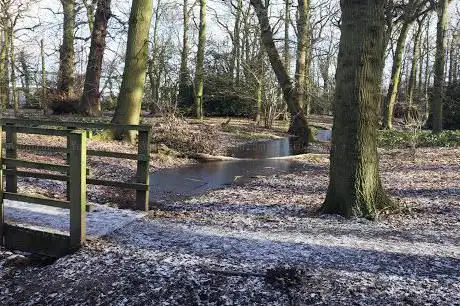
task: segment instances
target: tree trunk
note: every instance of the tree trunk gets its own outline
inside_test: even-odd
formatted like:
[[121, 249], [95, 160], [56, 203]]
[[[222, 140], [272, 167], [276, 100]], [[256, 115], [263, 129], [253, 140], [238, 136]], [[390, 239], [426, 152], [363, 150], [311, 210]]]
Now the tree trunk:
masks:
[[386, 99], [385, 115], [383, 123], [383, 127], [387, 129], [392, 129], [392, 125], [394, 106], [396, 102], [400, 83], [402, 69], [404, 50], [410, 24], [409, 20], [404, 20], [398, 39], [392, 68], [391, 79]]
[[182, 44], [181, 57], [180, 71], [179, 80], [179, 96], [182, 103], [185, 102], [186, 94], [189, 84], [189, 72], [187, 67], [187, 63], [189, 51], [188, 42], [188, 22], [189, 17], [188, 0], [183, 0], [183, 17], [184, 21], [183, 28]]
[[[295, 77], [295, 88], [294, 92], [295, 98], [295, 104], [299, 106], [302, 111], [303, 118], [305, 119], [305, 125], [307, 124], [306, 117], [303, 113], [304, 108], [306, 105], [307, 87], [306, 76], [307, 58], [309, 46], [309, 0], [298, 0], [298, 9], [297, 7], [298, 15], [297, 22], [298, 36]], [[303, 132], [304, 125], [302, 121], [294, 123], [290, 132], [296, 135]], [[308, 131], [305, 136], [307, 139], [312, 138]], [[297, 129], [302, 129], [299, 131], [295, 130]]]
[[413, 51], [411, 63], [411, 67], [409, 79], [407, 98], [408, 113], [406, 114], [409, 116], [411, 115], [413, 104], [414, 98], [414, 94], [417, 81], [417, 65], [420, 58], [420, 43], [422, 31], [423, 23], [423, 19], [420, 21], [418, 21], [418, 25], [416, 33], [414, 34]]
[[148, 78], [150, 82], [150, 87], [152, 98], [151, 104], [149, 108], [151, 112], [155, 112], [155, 106], [158, 106], [159, 101], [160, 79], [159, 67], [160, 63], [159, 58], [158, 33], [159, 22], [160, 16], [160, 12], [161, 0], [158, 0], [156, 7], [154, 10], [154, 18], [155, 18], [153, 30], [153, 41], [152, 52], [151, 57], [148, 64]]
[[195, 97], [196, 119], [203, 119], [203, 97], [204, 75], [204, 61], [206, 38], [206, 0], [200, 0], [200, 17], [199, 28], [198, 47], [196, 61], [195, 89]]
[[[2, 32], [3, 34], [3, 42], [1, 58], [2, 58], [2, 86], [1, 103], [2, 111], [5, 112], [9, 104], [10, 94], [10, 89], [9, 85], [10, 81], [10, 72], [9, 74], [10, 68], [10, 32], [6, 25]], [[7, 24], [8, 20], [3, 24]]]
[[445, 76], [444, 71], [446, 59], [446, 30], [448, 22], [448, 10], [449, 0], [438, 0], [438, 19], [437, 28], [436, 51], [434, 67], [434, 82], [432, 99], [431, 104], [433, 133], [439, 133], [442, 131], [443, 117], [443, 103], [445, 80]]
[[285, 0], [285, 7], [284, 28], [284, 64], [286, 68], [286, 72], [290, 75], [290, 60], [291, 62], [290, 55], [290, 48], [289, 43], [290, 37], [289, 32], [290, 20], [290, 16], [291, 0]]
[[336, 90], [334, 108], [334, 118], [332, 144], [330, 160], [330, 180], [326, 198], [322, 208], [322, 212], [342, 215], [348, 217], [354, 216], [372, 219], [377, 218], [379, 209], [383, 209], [391, 205], [391, 201], [383, 191], [379, 175], [379, 162], [377, 148], [378, 107], [381, 89], [385, 50], [384, 39], [385, 28], [384, 7], [384, 1], [376, 0], [361, 1], [351, 0], [341, 0], [342, 16], [341, 35], [336, 76]]
[[[148, 59], [148, 48], [149, 32], [152, 15], [153, 0], [133, 0], [130, 14], [127, 45], [125, 63], [122, 82], [115, 112], [112, 123], [121, 124], [130, 124], [137, 125], [140, 121], [141, 104], [144, 93], [144, 88], [146, 72], [146, 67]], [[120, 139], [126, 137], [133, 143], [136, 135], [133, 131], [127, 132], [115, 131], [115, 138]]]
[[425, 72], [424, 77], [423, 94], [425, 101], [425, 120], [428, 119], [430, 110], [430, 105], [428, 90], [430, 78], [430, 51], [429, 53], [430, 47], [429, 33], [430, 25], [430, 20], [428, 20], [426, 27], [425, 36], [426, 34], [425, 41], [425, 47], [426, 51], [425, 62]]
[[233, 70], [235, 70], [235, 83], [237, 86], [240, 84], [241, 62], [241, 41], [240, 37], [241, 27], [241, 19], [242, 9], [243, 5], [242, 0], [237, 0], [236, 15], [234, 27], [233, 38], [233, 46], [232, 55], [233, 57], [232, 62], [236, 64], [234, 64], [234, 69], [231, 70], [232, 76], [233, 78]]
[[39, 106], [41, 109], [44, 105], [47, 94], [46, 93], [46, 69], [45, 56], [44, 47], [44, 43], [43, 39], [41, 39], [40, 44], [41, 65], [41, 96], [39, 101]]
[[10, 30], [9, 36], [10, 40], [10, 58], [11, 80], [11, 91], [13, 106], [15, 116], [17, 116], [19, 112], [19, 108], [18, 97], [16, 87], [16, 83], [15, 54], [14, 41], [14, 37], [13, 28], [12, 27], [8, 30]]
[[21, 66], [23, 79], [24, 79], [23, 87], [23, 91], [27, 105], [31, 106], [31, 96], [30, 85], [31, 79], [30, 70], [24, 50], [21, 50], [19, 59]]
[[0, 43], [2, 43], [0, 48], [0, 102], [1, 108], [3, 112], [5, 111], [8, 103], [9, 95], [8, 97], [9, 79], [8, 73], [9, 69], [8, 66], [9, 42], [7, 33], [6, 29], [1, 29]]
[[75, 69], [74, 60], [75, 55], [74, 46], [74, 40], [75, 38], [74, 33], [76, 24], [75, 23], [75, 0], [60, 0], [63, 7], [64, 22], [63, 23], [63, 40], [60, 49], [60, 57], [59, 76], [58, 89], [61, 94], [66, 97], [72, 96], [74, 92], [74, 88], [75, 78], [74, 73]]
[[300, 101], [296, 98], [295, 89], [291, 78], [288, 74], [277, 49], [274, 42], [273, 33], [269, 22], [267, 8], [262, 4], [261, 0], [250, 0], [251, 5], [253, 6], [259, 21], [261, 32], [261, 38], [266, 52], [277, 79], [279, 85], [283, 92], [283, 96], [291, 115], [290, 132], [299, 137], [299, 144], [302, 148], [306, 148], [311, 137], [311, 132], [308, 127], [307, 119], [304, 113], [302, 106], [298, 103]]
[[99, 0], [98, 3], [95, 15], [91, 39], [91, 43], [87, 66], [83, 93], [79, 107], [82, 113], [89, 116], [98, 116], [101, 114], [100, 93], [99, 89], [102, 65], [106, 44], [107, 28], [109, 19], [111, 16], [111, 0]]
[[93, 33], [94, 26], [95, 20], [95, 11], [98, 0], [83, 0], [83, 3], [85, 7], [87, 14], [87, 18], [88, 26], [90, 33]]

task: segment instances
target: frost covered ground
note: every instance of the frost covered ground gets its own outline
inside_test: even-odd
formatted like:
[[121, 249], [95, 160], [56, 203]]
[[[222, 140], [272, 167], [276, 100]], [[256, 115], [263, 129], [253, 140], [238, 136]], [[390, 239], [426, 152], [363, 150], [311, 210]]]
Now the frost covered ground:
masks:
[[0, 250], [0, 305], [47, 305], [305, 305], [315, 304], [340, 305], [455, 305], [460, 303], [460, 149], [420, 149], [414, 154], [406, 150], [382, 152], [381, 167], [384, 186], [400, 204], [401, 212], [383, 215], [380, 221], [348, 220], [333, 216], [318, 216], [315, 212], [324, 199], [327, 186], [327, 157], [301, 158], [297, 172], [258, 178], [248, 183], [210, 192], [202, 196], [167, 204], [151, 212], [148, 217], [136, 221], [102, 238], [91, 240], [82, 250], [48, 265], [35, 264], [15, 265], [6, 260], [12, 253]]

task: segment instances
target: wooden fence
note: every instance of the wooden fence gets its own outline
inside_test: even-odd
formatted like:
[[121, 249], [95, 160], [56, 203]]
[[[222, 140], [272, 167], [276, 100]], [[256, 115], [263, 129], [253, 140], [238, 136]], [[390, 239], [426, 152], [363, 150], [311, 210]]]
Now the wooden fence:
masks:
[[[97, 150], [87, 150], [87, 156], [93, 156], [106, 157], [129, 160], [137, 160], [137, 165], [136, 174], [134, 183], [116, 181], [91, 178], [87, 178], [87, 184], [114, 187], [122, 189], [127, 189], [136, 190], [136, 209], [146, 211], [148, 210], [149, 198], [149, 171], [150, 149], [151, 126], [147, 125], [124, 125], [105, 123], [67, 122], [40, 120], [14, 119], [2, 118], [1, 121], [4, 126], [20, 126], [50, 128], [54, 129], [59, 128], [66, 130], [82, 129], [90, 133], [105, 130], [138, 131], [138, 138], [137, 153], [126, 153]], [[8, 142], [12, 145], [7, 154], [15, 156], [17, 149], [53, 152], [69, 153], [67, 148], [57, 147], [22, 145], [17, 143], [16, 135], [12, 135]], [[17, 184], [17, 176], [11, 175], [7, 182], [14, 189]], [[38, 178], [37, 174], [20, 172], [18, 175]], [[64, 181], [67, 179], [63, 176], [54, 176], [52, 179]], [[39, 174], [40, 178], [44, 178]]]
[[[0, 201], [0, 243], [8, 248], [31, 252], [56, 257], [78, 249], [85, 240], [86, 232], [86, 131], [58, 130], [11, 125], [7, 123], [4, 127], [6, 133], [5, 156], [1, 158], [0, 179], [5, 171], [6, 185], [4, 190], [2, 181], [0, 185], [1, 196]], [[61, 208], [70, 210], [70, 218], [69, 235], [39, 231], [10, 224], [4, 223], [4, 200], [11, 200]], [[16, 149], [14, 144], [18, 133], [67, 137], [67, 147], [73, 149], [67, 161], [67, 165], [62, 165], [17, 159]], [[17, 186], [17, 175], [32, 176], [34, 172], [18, 171], [18, 167], [44, 170], [63, 173], [59, 175], [69, 182], [68, 187], [70, 196], [68, 200], [60, 200], [43, 197], [32, 196], [18, 193]], [[56, 179], [54, 174], [34, 173], [42, 178]], [[2, 141], [0, 141], [0, 151], [2, 145]]]
[[[0, 136], [3, 128], [6, 132], [5, 157], [1, 160], [0, 175], [1, 196], [0, 211], [0, 242], [10, 248], [40, 253], [53, 256], [59, 256], [79, 247], [85, 239], [86, 228], [85, 224], [86, 214], [86, 184], [114, 187], [125, 189], [131, 189], [136, 191], [136, 209], [148, 211], [149, 193], [150, 125], [121, 125], [101, 123], [67, 122], [2, 118], [0, 126]], [[33, 231], [4, 223], [3, 206], [3, 199], [25, 202], [70, 209], [70, 236]], [[133, 160], [137, 160], [137, 169], [134, 183], [88, 178], [86, 177], [90, 171], [86, 166], [86, 156], [94, 156]], [[125, 153], [97, 150], [88, 150], [86, 146], [87, 135], [100, 130], [111, 130], [132, 131], [138, 131], [138, 140], [137, 153]], [[67, 201], [17, 194], [17, 176], [62, 181], [67, 182]], [[29, 134], [59, 136], [67, 139], [67, 147], [43, 146], [17, 144], [17, 134]], [[16, 158], [18, 150], [55, 152], [66, 154], [66, 165], [55, 164], [24, 160]], [[24, 168], [47, 171], [47, 173], [19, 170], [17, 168]], [[3, 191], [3, 172], [6, 180], [5, 189]]]

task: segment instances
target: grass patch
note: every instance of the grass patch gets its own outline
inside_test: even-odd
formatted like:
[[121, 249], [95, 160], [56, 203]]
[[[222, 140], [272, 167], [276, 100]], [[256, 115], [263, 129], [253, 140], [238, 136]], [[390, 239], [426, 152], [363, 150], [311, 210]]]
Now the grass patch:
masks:
[[421, 147], [460, 147], [460, 130], [448, 131], [444, 131], [439, 134], [434, 134], [430, 131], [414, 129], [412, 130], [406, 130], [402, 131], [394, 130], [387, 130], [379, 131], [378, 136], [378, 146], [382, 148], [387, 148], [391, 149], [396, 148]]

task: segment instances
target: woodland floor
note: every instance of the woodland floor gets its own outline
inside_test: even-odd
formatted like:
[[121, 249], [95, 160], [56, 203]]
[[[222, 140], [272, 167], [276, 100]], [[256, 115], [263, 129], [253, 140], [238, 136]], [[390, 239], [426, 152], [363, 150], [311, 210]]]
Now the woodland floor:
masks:
[[[298, 167], [294, 172], [255, 179], [249, 182], [209, 192], [204, 195], [166, 204], [150, 212], [148, 216], [102, 238], [90, 241], [78, 252], [53, 262], [20, 256], [0, 248], [0, 305], [282, 305], [382, 305], [453, 305], [460, 304], [460, 164], [460, 148], [430, 148], [413, 150], [381, 150], [381, 175], [385, 188], [400, 205], [400, 212], [384, 215], [376, 222], [359, 219], [345, 219], [335, 216], [320, 216], [315, 213], [324, 199], [327, 187], [328, 155], [298, 158]], [[151, 168], [176, 166], [177, 160], [153, 156]], [[115, 163], [96, 168], [99, 176], [113, 175]], [[43, 192], [59, 193], [54, 185], [40, 187]], [[20, 187], [27, 191], [31, 182], [22, 181]], [[111, 195], [107, 197], [108, 204], [119, 202]], [[93, 201], [102, 203], [106, 200], [95, 197]], [[97, 189], [89, 192], [97, 195]]]

